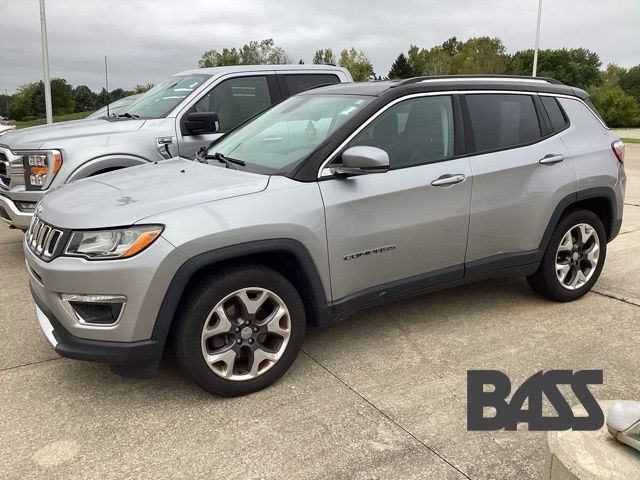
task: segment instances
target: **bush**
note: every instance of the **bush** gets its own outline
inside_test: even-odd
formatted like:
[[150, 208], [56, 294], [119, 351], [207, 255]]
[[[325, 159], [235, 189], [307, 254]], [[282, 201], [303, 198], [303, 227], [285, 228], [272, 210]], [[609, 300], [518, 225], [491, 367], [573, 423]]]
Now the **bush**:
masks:
[[605, 86], [592, 88], [590, 92], [592, 102], [598, 110], [609, 127], [634, 127], [640, 125], [640, 110], [634, 97], [626, 93], [619, 86]]

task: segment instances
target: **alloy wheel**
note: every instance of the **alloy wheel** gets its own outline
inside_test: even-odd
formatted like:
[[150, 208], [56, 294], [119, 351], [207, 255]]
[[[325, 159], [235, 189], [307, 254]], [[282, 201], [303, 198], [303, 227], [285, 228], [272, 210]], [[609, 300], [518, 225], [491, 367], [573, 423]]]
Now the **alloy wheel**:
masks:
[[580, 223], [570, 228], [563, 237], [557, 250], [555, 266], [557, 279], [563, 287], [569, 290], [577, 290], [587, 283], [595, 273], [599, 258], [600, 252], [600, 240], [596, 231], [591, 225], [584, 223]]
[[289, 310], [281, 298], [272, 291], [257, 287], [251, 287], [238, 290], [226, 296], [212, 309], [203, 327], [201, 338], [202, 354], [208, 366], [215, 374], [228, 380], [241, 381], [253, 379], [268, 371], [283, 355], [291, 334], [291, 322]]

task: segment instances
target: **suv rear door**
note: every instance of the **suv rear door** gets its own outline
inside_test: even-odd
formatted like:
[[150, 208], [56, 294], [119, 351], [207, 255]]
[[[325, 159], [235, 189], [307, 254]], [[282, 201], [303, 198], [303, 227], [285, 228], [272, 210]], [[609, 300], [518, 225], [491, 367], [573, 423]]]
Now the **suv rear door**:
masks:
[[538, 249], [549, 221], [561, 199], [576, 191], [577, 179], [569, 152], [560, 138], [553, 130], [548, 116], [537, 94], [512, 92], [496, 93], [472, 93], [463, 95], [463, 108], [465, 115], [465, 136], [473, 178], [473, 184], [466, 264], [466, 275], [480, 274], [489, 270], [538, 262], [541, 253]]
[[[354, 306], [440, 283], [462, 278], [464, 257], [467, 240], [471, 183], [468, 159], [455, 156], [454, 124], [460, 124], [460, 118], [454, 115], [454, 97], [447, 95], [421, 95], [389, 105], [369, 123], [357, 130], [349, 141], [340, 149], [340, 153], [351, 146], [372, 146], [385, 150], [390, 156], [390, 172], [339, 178], [321, 179], [319, 185], [325, 206], [332, 293], [336, 310], [346, 310]], [[333, 161], [340, 163], [340, 154]]]

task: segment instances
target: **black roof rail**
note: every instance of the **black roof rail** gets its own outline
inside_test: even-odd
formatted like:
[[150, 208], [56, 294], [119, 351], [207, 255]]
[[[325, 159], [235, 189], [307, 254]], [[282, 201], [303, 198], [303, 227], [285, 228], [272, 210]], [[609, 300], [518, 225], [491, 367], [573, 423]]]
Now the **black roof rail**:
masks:
[[463, 75], [450, 75], [424, 76], [414, 77], [402, 80], [390, 86], [390, 88], [393, 88], [401, 86], [420, 82], [426, 80], [444, 80], [460, 78], [472, 80], [477, 79], [501, 79], [505, 80], [514, 79], [521, 80], [544, 81], [550, 84], [559, 85], [564, 85], [563, 83], [555, 79], [547, 77], [536, 77], [517, 75], [501, 75], [489, 74], [485, 75], [475, 74], [467, 74]]

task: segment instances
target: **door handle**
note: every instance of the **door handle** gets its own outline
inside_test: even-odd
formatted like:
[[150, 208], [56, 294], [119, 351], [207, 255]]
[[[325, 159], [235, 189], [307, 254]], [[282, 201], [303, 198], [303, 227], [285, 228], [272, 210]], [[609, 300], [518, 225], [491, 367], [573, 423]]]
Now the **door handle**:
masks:
[[564, 155], [560, 154], [548, 154], [543, 157], [543, 158], [539, 160], [539, 163], [545, 165], [553, 165], [561, 162], [565, 159]]
[[446, 186], [455, 184], [463, 182], [467, 177], [463, 174], [446, 174], [431, 182], [431, 186]]

